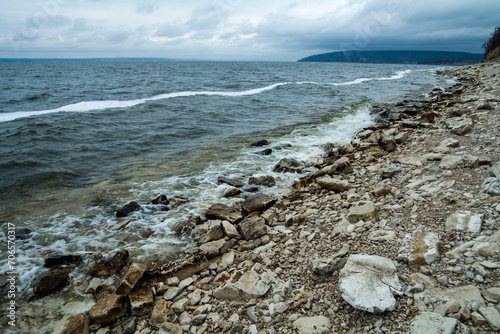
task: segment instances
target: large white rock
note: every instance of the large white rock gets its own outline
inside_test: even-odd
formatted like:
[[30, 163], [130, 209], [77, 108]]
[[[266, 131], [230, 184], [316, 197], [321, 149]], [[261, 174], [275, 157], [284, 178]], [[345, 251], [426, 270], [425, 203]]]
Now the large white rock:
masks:
[[317, 316], [313, 317], [303, 317], [296, 320], [292, 325], [297, 329], [300, 334], [315, 334], [330, 333], [331, 324], [329, 319], [324, 316]]
[[482, 223], [482, 215], [477, 214], [473, 214], [469, 211], [460, 211], [451, 215], [446, 219], [445, 226], [446, 230], [456, 230], [467, 231], [475, 233], [479, 233], [481, 231]]
[[403, 249], [399, 250], [402, 255], [405, 251], [407, 253], [407, 257], [411, 265], [418, 267], [426, 264], [430, 264], [440, 259], [441, 255], [441, 242], [438, 235], [434, 233], [418, 230], [405, 236]]
[[402, 289], [396, 271], [396, 267], [392, 260], [380, 256], [357, 254], [349, 257], [346, 264], [339, 274], [339, 288], [342, 294], [342, 298], [355, 308], [373, 313], [378, 312], [390, 311], [394, 309], [396, 302], [393, 294], [402, 295]]
[[442, 317], [440, 314], [428, 312], [423, 312], [414, 318], [411, 324], [411, 334], [453, 334], [458, 323], [458, 320], [453, 318], [447, 317]]

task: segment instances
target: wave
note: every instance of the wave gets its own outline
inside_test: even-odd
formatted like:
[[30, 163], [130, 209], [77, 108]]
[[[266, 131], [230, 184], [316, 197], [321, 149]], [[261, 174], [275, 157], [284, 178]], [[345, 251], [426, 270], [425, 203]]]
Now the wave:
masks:
[[[0, 122], [5, 122], [12, 121], [17, 119], [48, 114], [62, 112], [85, 112], [95, 110], [99, 110], [115, 108], [126, 108], [145, 103], [149, 101], [154, 101], [179, 97], [186, 97], [202, 95], [207, 96], [224, 96], [233, 97], [255, 95], [260, 94], [266, 91], [272, 90], [280, 86], [291, 84], [290, 82], [283, 82], [274, 84], [264, 87], [252, 89], [244, 91], [234, 92], [208, 91], [187, 91], [163, 94], [147, 98], [124, 101], [111, 100], [103, 101], [86, 101], [64, 106], [54, 109], [35, 111], [23, 111], [7, 113], [0, 113]], [[326, 83], [326, 85], [341, 86], [358, 84], [369, 81], [384, 80], [394, 80], [401, 79], [412, 70], [399, 71], [395, 74], [389, 77], [369, 78], [358, 78], [352, 81], [336, 83]], [[297, 82], [294, 84], [306, 84], [325, 85], [325, 83], [311, 82]]]

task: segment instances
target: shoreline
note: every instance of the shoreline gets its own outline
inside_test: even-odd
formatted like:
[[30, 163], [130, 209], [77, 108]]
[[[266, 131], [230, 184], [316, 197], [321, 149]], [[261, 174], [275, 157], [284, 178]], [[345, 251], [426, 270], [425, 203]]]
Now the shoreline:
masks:
[[[499, 181], [492, 180], [483, 187], [486, 179], [493, 177], [492, 168], [500, 159], [498, 136], [500, 120], [499, 85], [500, 63], [494, 62], [457, 68], [446, 71], [460, 78], [450, 91], [434, 92], [428, 101], [409, 101], [376, 110], [385, 121], [359, 132], [352, 142], [338, 147], [329, 147], [327, 157], [316, 162], [317, 172], [305, 176], [293, 185], [291, 193], [282, 200], [258, 194], [238, 201], [242, 206], [242, 210], [222, 206], [209, 208], [205, 218], [192, 223], [197, 226], [191, 234], [199, 247], [177, 255], [175, 264], [169, 259], [153, 264], [136, 264], [124, 254], [116, 257], [117, 267], [112, 274], [94, 271], [96, 277], [77, 282], [70, 279], [71, 264], [49, 271], [63, 286], [70, 281], [61, 294], [85, 296], [87, 308], [69, 319], [54, 314], [52, 320], [38, 323], [37, 317], [22, 309], [18, 313], [18, 324], [28, 330], [48, 326], [55, 332], [72, 333], [152, 333], [159, 328], [175, 333], [189, 332], [203, 333], [234, 332], [265, 333], [292, 332], [309, 333], [410, 332], [411, 322], [446, 323], [448, 327], [467, 326], [479, 333], [490, 333], [500, 329], [495, 321], [498, 312], [500, 272], [499, 196], [486, 194], [482, 188], [494, 193]], [[349, 286], [361, 287], [348, 269], [361, 267], [374, 258], [356, 259], [359, 254], [388, 258], [387, 268], [376, 269], [398, 282], [391, 287], [390, 297], [384, 292], [382, 306], [349, 294]], [[48, 305], [61, 302], [59, 292], [45, 297]], [[100, 260], [90, 258], [84, 266], [90, 270]], [[382, 283], [367, 293], [385, 289]], [[68, 328], [76, 324], [83, 330]], [[466, 292], [456, 290], [465, 287]]]

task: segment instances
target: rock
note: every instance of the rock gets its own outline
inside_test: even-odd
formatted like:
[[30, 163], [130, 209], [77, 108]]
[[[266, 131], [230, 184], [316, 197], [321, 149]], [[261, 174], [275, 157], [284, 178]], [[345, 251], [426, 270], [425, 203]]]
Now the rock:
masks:
[[409, 235], [405, 236], [405, 242], [407, 249], [409, 263], [418, 268], [422, 265], [430, 264], [440, 259], [441, 255], [441, 242], [438, 235], [432, 232], [427, 232], [418, 230]]
[[149, 314], [152, 310], [154, 305], [154, 297], [152, 292], [150, 288], [145, 286], [140, 288], [133, 291], [128, 295], [131, 308], [131, 312], [133, 316], [140, 316], [145, 314]]
[[167, 197], [166, 195], [159, 195], [159, 196], [152, 200], [151, 203], [151, 204], [158, 205], [168, 205], [170, 202]]
[[189, 304], [190, 302], [188, 298], [182, 298], [178, 300], [171, 305], [171, 309], [176, 313], [179, 314], [183, 312]]
[[116, 224], [109, 228], [110, 231], [114, 231], [122, 229], [126, 227], [131, 221], [131, 220], [126, 219], [128, 220], [124, 220]]
[[391, 185], [385, 182], [379, 182], [376, 186], [372, 191], [373, 194], [378, 197], [381, 196], [385, 196], [391, 193]]
[[493, 196], [497, 196], [500, 195], [500, 179], [495, 177], [491, 177], [485, 179], [481, 186], [482, 191], [483, 191], [488, 194]]
[[444, 147], [455, 148], [460, 146], [459, 141], [453, 138], [448, 138], [444, 140], [439, 144], [439, 147]]
[[467, 134], [472, 131], [473, 123], [472, 119], [468, 118], [451, 118], [446, 121], [446, 126], [450, 129], [453, 134], [460, 135], [462, 136]]
[[267, 232], [267, 227], [264, 219], [259, 217], [249, 217], [242, 221], [238, 226], [238, 230], [242, 237], [246, 240], [251, 240], [266, 234]]
[[166, 322], [174, 322], [177, 320], [177, 316], [173, 309], [169, 306], [167, 301], [161, 298], [156, 304], [153, 309], [149, 322], [151, 326], [159, 327]]
[[41, 297], [57, 292], [64, 288], [68, 282], [69, 275], [76, 267], [66, 267], [68, 268], [53, 269], [46, 273], [41, 276], [37, 282], [35, 291], [35, 295]]
[[464, 156], [448, 155], [444, 156], [439, 164], [440, 169], [444, 169], [451, 170], [461, 168], [465, 168], [469, 167], [467, 160]]
[[260, 194], [256, 194], [247, 197], [242, 205], [242, 210], [247, 214], [254, 212], [261, 212], [265, 211], [271, 207], [277, 202], [276, 198], [268, 195]]
[[241, 182], [236, 180], [221, 176], [219, 176], [217, 182], [219, 184], [227, 184], [234, 187], [239, 188], [244, 186], [244, 183]]
[[382, 179], [387, 179], [391, 178], [395, 176], [403, 170], [399, 167], [389, 166], [391, 167], [387, 167], [382, 170]]
[[220, 251], [226, 242], [226, 240], [224, 239], [209, 242], [201, 245], [200, 248], [208, 259], [211, 259], [220, 254]]
[[382, 139], [380, 143], [380, 144], [383, 149], [389, 152], [392, 152], [396, 150], [397, 145], [396, 140], [394, 136], [387, 136], [383, 138]]
[[498, 304], [500, 301], [500, 288], [496, 287], [492, 287], [494, 288], [489, 288], [485, 290], [481, 291], [481, 293], [484, 299], [489, 302], [496, 304]]
[[50, 256], [44, 259], [44, 266], [45, 268], [49, 268], [57, 266], [73, 264], [77, 265], [81, 263], [82, 261], [82, 255], [78, 254], [70, 254], [66, 255], [62, 255]]
[[251, 144], [251, 146], [258, 147], [269, 145], [269, 142], [266, 140], [261, 140], [257, 141]]
[[128, 250], [118, 250], [109, 260], [105, 260], [98, 263], [89, 273], [90, 275], [95, 276], [111, 276], [119, 273], [123, 268], [129, 256]]
[[116, 289], [115, 293], [118, 294], [128, 295], [139, 281], [142, 277], [147, 268], [145, 264], [135, 262], [131, 263], [121, 278]]
[[402, 157], [398, 158], [398, 161], [403, 164], [408, 165], [410, 165], [420, 167], [424, 165], [427, 161], [424, 157], [415, 155], [403, 155]]
[[197, 216], [192, 218], [191, 218], [186, 221], [181, 222], [175, 225], [174, 224], [173, 231], [174, 229], [176, 235], [178, 236], [185, 235], [190, 235], [192, 231], [197, 225], [201, 225], [202, 224], [201, 217]]
[[271, 187], [275, 186], [276, 182], [274, 177], [266, 175], [267, 176], [254, 177], [250, 177], [249, 180], [249, 184], [258, 185], [262, 185], [267, 187]]
[[146, 275], [149, 282], [163, 282], [167, 279], [175, 276], [180, 279], [184, 279], [203, 270], [208, 266], [208, 262], [203, 252], [199, 249], [195, 249], [191, 251], [184, 251], [176, 253], [166, 257], [166, 258], [153, 263], [147, 268]]
[[227, 221], [222, 221], [222, 227], [225, 234], [227, 236], [230, 238], [241, 239], [241, 236], [237, 230], [235, 226]]
[[231, 188], [222, 196], [225, 198], [232, 198], [237, 196], [241, 194], [243, 192], [240, 189], [236, 188]]
[[445, 228], [448, 230], [453, 230], [468, 231], [474, 233], [478, 233], [481, 231], [482, 221], [482, 215], [473, 214], [469, 211], [459, 211], [447, 217], [445, 224]]
[[347, 174], [352, 172], [353, 171], [352, 166], [349, 159], [345, 156], [344, 156], [334, 162], [333, 165], [336, 166], [335, 169], [334, 168], [336, 174]]
[[272, 149], [271, 149], [264, 149], [264, 150], [256, 152], [254, 153], [260, 155], [266, 155], [264, 156], [271, 155], [273, 151]]
[[210, 220], [226, 220], [233, 224], [237, 223], [243, 219], [243, 217], [240, 211], [236, 209], [223, 204], [218, 203], [211, 205], [205, 213], [205, 217]]
[[125, 205], [120, 209], [116, 212], [116, 217], [118, 217], [119, 218], [128, 216], [129, 214], [136, 211], [141, 210], [141, 206], [136, 202], [133, 201]]
[[129, 305], [128, 301], [128, 297], [124, 295], [110, 294], [106, 294], [97, 300], [96, 304], [90, 309], [89, 314], [92, 321], [100, 324], [112, 322], [120, 318], [126, 314]]
[[321, 177], [317, 179], [317, 183], [324, 188], [328, 189], [329, 190], [338, 192], [342, 192], [349, 188], [349, 182], [346, 180], [341, 180], [337, 178], [333, 178], [327, 175], [328, 176]]
[[500, 179], [500, 162], [497, 162], [496, 164], [491, 167], [491, 170], [497, 179]]
[[396, 234], [394, 231], [386, 230], [375, 230], [368, 235], [369, 240], [376, 241], [392, 241], [396, 238]]
[[414, 318], [411, 324], [411, 334], [454, 334], [456, 328], [458, 323], [457, 319], [446, 317], [441, 316], [440, 314], [428, 312], [423, 312]]
[[178, 325], [171, 322], [163, 322], [159, 327], [159, 329], [158, 334], [183, 334], [184, 332], [182, 327]]
[[69, 316], [66, 320], [63, 328], [59, 334], [89, 334], [89, 319], [86, 314], [81, 313], [79, 314]]
[[321, 277], [328, 276], [337, 271], [341, 269], [345, 264], [345, 260], [337, 260], [333, 258], [313, 258], [309, 263], [309, 269], [316, 275]]
[[347, 144], [344, 144], [337, 148], [338, 152], [338, 153], [343, 155], [345, 154], [349, 154], [355, 152], [355, 150], [353, 146], [349, 143], [345, 143]]
[[306, 167], [303, 163], [291, 158], [282, 158], [273, 168], [273, 172], [280, 172], [295, 173], [299, 173]]
[[315, 316], [313, 317], [302, 317], [294, 321], [293, 326], [297, 329], [300, 334], [315, 334], [330, 333], [331, 325], [330, 320], [324, 316]]
[[361, 220], [366, 221], [372, 220], [377, 222], [378, 218], [378, 211], [375, 206], [374, 203], [369, 201], [370, 202], [361, 202], [351, 208], [349, 212], [346, 217], [350, 223], [354, 224]]
[[191, 233], [191, 238], [192, 236], [193, 241], [199, 245], [207, 243], [213, 241], [217, 240], [223, 237], [222, 222], [219, 220], [210, 220], [205, 223], [197, 226], [194, 229]]
[[287, 226], [297, 225], [301, 225], [305, 223], [307, 220], [307, 215], [305, 214], [299, 214], [290, 217], [286, 217], [286, 218], [285, 222]]
[[373, 313], [376, 312], [392, 311], [397, 303], [392, 294], [402, 295], [402, 288], [399, 281], [394, 263], [389, 259], [383, 257], [371, 255], [356, 254], [349, 256], [346, 264], [339, 274], [339, 288], [342, 294], [342, 298], [355, 308]]
[[491, 306], [485, 307], [487, 306], [483, 306], [479, 308], [479, 312], [485, 319], [491, 328], [495, 331], [500, 331], [500, 314], [498, 310], [495, 307]]

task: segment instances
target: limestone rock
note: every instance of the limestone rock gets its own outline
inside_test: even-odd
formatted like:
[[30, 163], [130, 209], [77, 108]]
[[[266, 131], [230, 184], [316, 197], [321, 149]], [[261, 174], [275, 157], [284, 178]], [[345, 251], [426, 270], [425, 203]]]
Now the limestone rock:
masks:
[[267, 227], [264, 219], [259, 217], [249, 217], [242, 221], [238, 226], [238, 230], [242, 237], [246, 240], [251, 240], [258, 237], [267, 234]]
[[346, 180], [342, 180], [337, 178], [333, 178], [327, 175], [328, 176], [321, 177], [317, 179], [317, 183], [324, 188], [328, 189], [329, 190], [338, 192], [342, 192], [348, 189], [349, 187], [349, 182]]
[[275, 186], [276, 182], [274, 177], [267, 175], [266, 176], [254, 177], [250, 177], [249, 180], [249, 184], [258, 185], [262, 185], [267, 187], [271, 187]]
[[357, 254], [349, 256], [346, 264], [339, 274], [339, 288], [342, 294], [342, 298], [355, 308], [373, 313], [378, 312], [390, 311], [394, 309], [396, 302], [393, 294], [402, 295], [402, 288], [399, 281], [394, 263], [389, 259], [383, 257], [372, 255]]
[[218, 184], [227, 184], [234, 187], [239, 188], [244, 186], [245, 185], [241, 182], [237, 180], [231, 179], [226, 177], [220, 176], [217, 181]]
[[205, 213], [205, 217], [210, 220], [226, 220], [232, 223], [236, 223], [242, 220], [243, 218], [240, 211], [236, 209], [223, 204], [218, 203], [212, 205]]
[[118, 294], [128, 295], [139, 281], [142, 277], [147, 268], [147, 266], [143, 264], [134, 262], [135, 263], [131, 263], [123, 275], [119, 283], [115, 293]]
[[128, 295], [130, 303], [132, 315], [137, 316], [143, 315], [145, 314], [149, 314], [153, 308], [154, 302], [154, 297], [152, 292], [149, 287], [145, 286], [140, 288], [133, 291]]
[[485, 179], [481, 186], [481, 189], [486, 193], [493, 196], [497, 196], [500, 195], [500, 179], [495, 177], [490, 177]]
[[119, 273], [123, 268], [129, 256], [128, 250], [118, 250], [113, 256], [113, 257], [108, 260], [103, 261], [98, 263], [89, 273], [90, 275], [95, 276], [111, 276]]
[[223, 237], [222, 222], [219, 220], [211, 220], [203, 224], [196, 226], [194, 230], [192, 231], [191, 236], [194, 242], [196, 242], [198, 245], [210, 242], [219, 239]]
[[498, 310], [495, 307], [491, 306], [485, 307], [487, 306], [484, 306], [479, 308], [479, 312], [486, 320], [490, 326], [494, 331], [500, 331], [500, 314]]
[[350, 223], [354, 224], [361, 220], [367, 221], [369, 220], [378, 221], [378, 211], [373, 202], [367, 201], [369, 202], [361, 202], [351, 208], [346, 218]]
[[394, 136], [387, 136], [383, 138], [382, 139], [380, 143], [380, 144], [383, 149], [389, 152], [392, 152], [396, 150], [397, 145], [396, 140]]
[[411, 324], [411, 334], [454, 334], [456, 328], [459, 320], [453, 318], [440, 316], [440, 314], [428, 312], [423, 312], [414, 318]]
[[156, 304], [153, 309], [149, 322], [151, 326], [159, 327], [162, 324], [166, 322], [173, 322], [177, 319], [177, 315], [169, 305], [167, 301], [161, 298]]
[[472, 131], [473, 123], [472, 119], [468, 118], [451, 118], [446, 121], [446, 126], [450, 129], [452, 133], [459, 135], [463, 135], [467, 134]]
[[257, 195], [248, 196], [242, 205], [242, 210], [247, 214], [258, 211], [259, 212], [263, 212], [271, 207], [277, 202], [276, 198], [268, 195], [260, 194], [255, 194]]
[[376, 196], [383, 196], [387, 195], [391, 193], [391, 185], [385, 182], [381, 182], [376, 185], [376, 186], [372, 191], [372, 193]]
[[282, 158], [273, 168], [273, 172], [282, 172], [295, 173], [299, 173], [306, 167], [303, 163], [291, 158]]
[[389, 179], [395, 176], [402, 171], [402, 168], [393, 166], [391, 166], [384, 168], [382, 171], [382, 179]]
[[195, 249], [191, 251], [185, 251], [173, 254], [157, 262], [151, 264], [145, 272], [149, 282], [163, 282], [167, 279], [175, 276], [180, 279], [184, 279], [203, 270], [208, 266], [208, 262], [203, 252], [199, 249]]
[[81, 313], [79, 314], [69, 316], [66, 320], [63, 328], [60, 334], [88, 334], [89, 332], [89, 319], [86, 314]]
[[221, 249], [227, 241], [224, 239], [220, 239], [215, 241], [210, 242], [200, 245], [200, 248], [208, 259], [214, 258], [215, 256], [219, 255]]
[[345, 264], [345, 260], [338, 260], [331, 258], [313, 258], [309, 264], [309, 269], [315, 274], [319, 276], [326, 276], [330, 275], [334, 272], [340, 270]]
[[335, 171], [336, 174], [345, 174], [350, 173], [353, 171], [352, 166], [349, 159], [345, 156], [340, 158], [333, 163], [334, 166], [336, 166]]
[[497, 162], [496, 164], [491, 167], [491, 170], [497, 179], [500, 179], [500, 162]]
[[163, 322], [159, 327], [158, 334], [183, 334], [183, 328], [180, 326], [171, 322]]
[[459, 141], [453, 138], [448, 138], [444, 140], [438, 145], [441, 147], [446, 147], [455, 148], [460, 146]]
[[432, 232], [427, 232], [418, 230], [409, 235], [405, 236], [405, 242], [407, 249], [409, 262], [416, 267], [420, 267], [422, 265], [430, 264], [440, 259], [441, 255], [441, 242], [438, 235]]
[[442, 158], [440, 163], [439, 164], [439, 168], [450, 170], [460, 168], [465, 168], [466, 166], [466, 160], [463, 156], [447, 155]]
[[298, 319], [294, 321], [293, 326], [297, 329], [300, 334], [314, 334], [331, 333], [331, 324], [329, 319], [324, 316], [315, 316], [313, 317], [303, 317]]
[[426, 162], [427, 161], [424, 157], [415, 155], [404, 155], [398, 159], [399, 162], [406, 165], [411, 165], [419, 167], [423, 166]]
[[93, 322], [98, 323], [107, 323], [112, 322], [120, 318], [125, 315], [128, 309], [128, 297], [123, 295], [111, 294], [106, 294], [97, 300], [96, 304], [90, 309], [89, 314]]
[[482, 221], [482, 215], [473, 214], [469, 211], [460, 211], [451, 215], [446, 219], [445, 226], [446, 230], [453, 230], [468, 231], [474, 233], [478, 233], [481, 231]]
[[391, 241], [395, 239], [397, 234], [393, 231], [387, 230], [375, 230], [368, 235], [368, 238], [373, 241]]
[[227, 221], [222, 221], [222, 227], [225, 234], [227, 236], [230, 238], [241, 239], [241, 236], [237, 230], [235, 226]]

